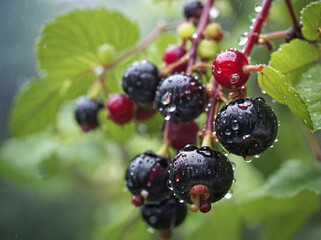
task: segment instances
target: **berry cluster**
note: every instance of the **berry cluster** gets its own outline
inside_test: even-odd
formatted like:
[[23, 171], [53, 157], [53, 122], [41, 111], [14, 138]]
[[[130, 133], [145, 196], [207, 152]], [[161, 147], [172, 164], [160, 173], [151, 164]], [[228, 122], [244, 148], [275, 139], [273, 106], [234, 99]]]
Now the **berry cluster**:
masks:
[[[219, 24], [210, 21], [200, 30], [194, 31], [202, 27], [200, 19], [205, 9], [200, 1], [189, 1], [184, 6], [185, 21], [177, 26], [177, 32], [182, 42], [167, 47], [162, 58], [163, 62], [160, 70], [152, 63], [146, 60], [135, 61], [124, 72], [121, 83], [125, 94], [115, 94], [110, 96], [106, 103], [107, 117], [116, 123], [121, 125], [131, 121], [144, 121], [150, 118], [157, 112], [164, 118], [163, 135], [163, 145], [157, 154], [151, 151], [147, 151], [134, 157], [127, 167], [125, 181], [131, 195], [131, 204], [141, 208], [142, 217], [150, 226], [158, 230], [162, 238], [169, 238], [172, 229], [183, 222], [187, 213], [186, 204], [190, 204], [191, 211], [210, 212], [211, 204], [220, 200], [229, 192], [234, 180], [234, 167], [227, 157], [229, 152], [248, 159], [263, 152], [273, 144], [277, 135], [278, 123], [275, 114], [262, 98], [247, 98], [245, 84], [249, 78], [251, 68], [246, 54], [235, 49], [230, 49], [218, 53], [219, 47], [218, 42], [222, 40], [223, 32]], [[97, 113], [104, 105], [93, 99], [81, 98], [76, 103], [76, 119], [85, 132], [98, 127]], [[196, 119], [203, 113], [208, 114], [204, 129], [200, 132]], [[179, 151], [175, 157], [170, 157], [169, 147]], [[227, 100], [222, 89], [229, 92]], [[219, 112], [221, 102], [225, 104]], [[208, 76], [210, 72], [205, 70], [212, 70], [212, 76]], [[203, 137], [203, 143], [198, 142]]]

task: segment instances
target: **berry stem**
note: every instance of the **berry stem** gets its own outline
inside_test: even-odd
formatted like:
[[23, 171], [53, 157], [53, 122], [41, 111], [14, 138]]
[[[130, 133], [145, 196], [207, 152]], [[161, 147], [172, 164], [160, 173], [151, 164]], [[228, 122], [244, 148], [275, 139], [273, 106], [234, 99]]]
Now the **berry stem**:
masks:
[[170, 157], [169, 154], [169, 149], [170, 143], [168, 135], [169, 136], [170, 121], [167, 121], [166, 120], [164, 129], [163, 134], [163, 144], [157, 153], [158, 155], [166, 157]]
[[289, 31], [287, 30], [282, 30], [284, 31], [270, 32], [272, 33], [260, 34], [259, 37], [259, 43], [260, 41], [262, 42], [266, 42], [268, 40], [280, 37], [284, 37], [289, 35]]
[[290, 0], [285, 0], [286, 4], [290, 14], [294, 29], [297, 31], [300, 31], [300, 24], [299, 24], [294, 11], [292, 4]]
[[202, 37], [202, 33], [207, 25], [209, 20], [209, 11], [214, 2], [214, 0], [206, 0], [200, 20], [196, 33], [196, 37], [194, 38], [193, 39], [192, 45], [189, 51], [188, 52], [189, 59], [187, 68], [186, 73], [189, 75], [191, 75], [193, 71], [193, 67], [195, 63], [196, 59], [196, 56], [198, 45]]
[[252, 29], [248, 35], [248, 40], [245, 46], [244, 45], [243, 53], [245, 56], [249, 56], [254, 45], [255, 44], [257, 43], [259, 36], [263, 23], [266, 18], [271, 5], [272, 0], [263, 0], [262, 6], [262, 10], [258, 13]]

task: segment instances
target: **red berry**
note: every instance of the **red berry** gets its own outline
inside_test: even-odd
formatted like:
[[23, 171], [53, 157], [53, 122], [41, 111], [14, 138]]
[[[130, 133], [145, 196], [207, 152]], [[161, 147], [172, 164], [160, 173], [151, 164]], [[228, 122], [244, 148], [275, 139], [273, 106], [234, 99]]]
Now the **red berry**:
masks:
[[140, 195], [133, 195], [131, 198], [131, 202], [134, 206], [139, 207], [143, 205], [144, 203], [144, 198]]
[[230, 49], [220, 53], [217, 55], [213, 62], [212, 69], [212, 73], [217, 82], [223, 86], [227, 88], [234, 88], [243, 86], [249, 78], [250, 74], [243, 71], [244, 66], [249, 64], [247, 57], [242, 53], [234, 49]]
[[178, 150], [182, 149], [185, 145], [189, 144], [193, 144], [196, 142], [197, 134], [199, 129], [197, 123], [194, 121], [183, 123], [176, 123], [170, 120], [169, 125], [169, 136], [168, 136], [170, 143], [172, 147]]
[[134, 113], [134, 103], [125, 96], [126, 95], [120, 94], [113, 94], [108, 100], [106, 106], [108, 113], [108, 117], [114, 121], [114, 122], [119, 124], [123, 124], [127, 122], [133, 117]]
[[[180, 46], [178, 45], [172, 45], [168, 46], [164, 53], [163, 60], [166, 66], [177, 61], [186, 54], [186, 50]], [[187, 63], [183, 63], [175, 67], [172, 72], [181, 72], [185, 71], [187, 67]]]
[[202, 201], [200, 204], [199, 209], [201, 212], [206, 213], [210, 211], [211, 209], [211, 204], [205, 201]]

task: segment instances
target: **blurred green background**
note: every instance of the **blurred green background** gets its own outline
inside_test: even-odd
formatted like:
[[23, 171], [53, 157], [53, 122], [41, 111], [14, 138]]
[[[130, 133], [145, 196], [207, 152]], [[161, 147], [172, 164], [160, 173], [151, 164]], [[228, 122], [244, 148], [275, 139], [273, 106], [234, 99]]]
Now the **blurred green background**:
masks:
[[[140, 28], [140, 39], [144, 38], [156, 25], [159, 20], [172, 21], [181, 19], [181, 1], [123, 0], [114, 1], [102, 0], [34, 0], [16, 1], [0, 0], [0, 111], [0, 137], [1, 141], [0, 158], [0, 239], [42, 240], [137, 239], [158, 239], [139, 217], [139, 210], [134, 208], [129, 202], [130, 196], [124, 185], [124, 171], [129, 160], [138, 154], [148, 149], [156, 151], [161, 145], [161, 120], [158, 115], [145, 124], [129, 124], [124, 128], [109, 123], [100, 130], [85, 134], [80, 131], [73, 117], [73, 102], [67, 102], [60, 108], [54, 128], [27, 136], [11, 138], [7, 127], [14, 94], [31, 78], [37, 75], [34, 47], [42, 26], [60, 14], [77, 9], [104, 7], [122, 12], [130, 19], [137, 22]], [[291, 169], [302, 170], [312, 174], [315, 186], [321, 184], [320, 176], [314, 170], [319, 167], [304, 168], [306, 164], [315, 162], [310, 143], [311, 134], [285, 106], [275, 103], [259, 89], [254, 73], [248, 84], [249, 96], [264, 96], [275, 111], [281, 124], [278, 136], [279, 140], [274, 147], [249, 164], [234, 156], [229, 158], [236, 163], [234, 193], [232, 199], [225, 199], [213, 205], [213, 209], [209, 214], [189, 213], [185, 223], [174, 232], [174, 239], [250, 239], [321, 239], [320, 214], [320, 203], [319, 198], [312, 189], [307, 190], [299, 179], [293, 189], [283, 189], [274, 184], [285, 175], [292, 174]], [[237, 47], [242, 33], [248, 31], [252, 19], [255, 15], [254, 7], [259, 5], [261, 1], [247, 0], [238, 0], [234, 1], [218, 0], [215, 5], [220, 13], [217, 20], [226, 32], [221, 48]], [[270, 18], [263, 31], [284, 30], [290, 26], [291, 22], [283, 0], [275, 0], [272, 6]], [[265, 47], [255, 48], [251, 56], [251, 63], [268, 63], [269, 53]], [[300, 9], [311, 1], [305, 0], [293, 0], [298, 17]], [[274, 42], [276, 49], [283, 39], [279, 39]], [[203, 115], [198, 122], [205, 120]]]

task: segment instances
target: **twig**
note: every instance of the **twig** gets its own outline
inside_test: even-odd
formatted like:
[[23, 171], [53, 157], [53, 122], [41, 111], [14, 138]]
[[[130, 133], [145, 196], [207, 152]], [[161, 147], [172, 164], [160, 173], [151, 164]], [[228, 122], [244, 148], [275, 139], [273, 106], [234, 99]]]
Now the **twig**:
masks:
[[296, 17], [292, 4], [290, 0], [285, 0], [286, 4], [290, 14], [294, 29], [297, 31], [300, 31], [300, 26]]
[[267, 16], [271, 3], [272, 0], [263, 0], [262, 9], [257, 15], [252, 29], [248, 35], [248, 40], [245, 46], [244, 45], [243, 53], [245, 56], [249, 56], [254, 45], [255, 44], [257, 43], [259, 36], [263, 23]]

